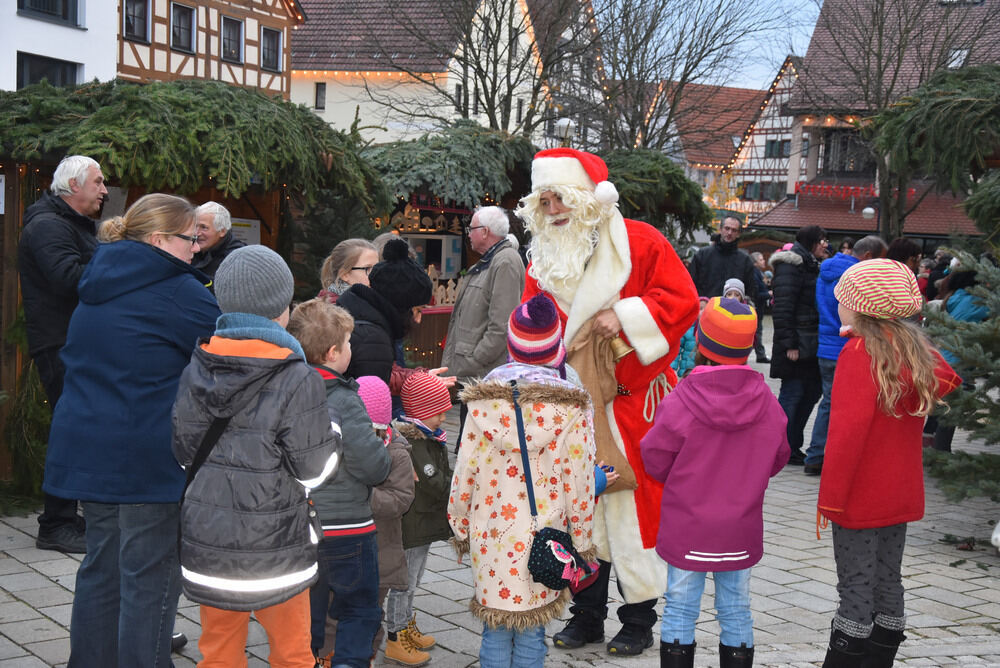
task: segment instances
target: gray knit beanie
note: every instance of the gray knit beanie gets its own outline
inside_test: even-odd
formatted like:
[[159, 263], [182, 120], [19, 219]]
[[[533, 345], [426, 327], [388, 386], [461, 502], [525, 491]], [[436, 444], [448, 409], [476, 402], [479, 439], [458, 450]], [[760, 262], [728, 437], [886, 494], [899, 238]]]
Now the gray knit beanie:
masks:
[[272, 320], [278, 318], [288, 307], [292, 299], [294, 284], [291, 272], [284, 260], [274, 251], [262, 245], [250, 245], [236, 249], [222, 261], [214, 277], [215, 293], [220, 308], [223, 313], [237, 312], [258, 315]]

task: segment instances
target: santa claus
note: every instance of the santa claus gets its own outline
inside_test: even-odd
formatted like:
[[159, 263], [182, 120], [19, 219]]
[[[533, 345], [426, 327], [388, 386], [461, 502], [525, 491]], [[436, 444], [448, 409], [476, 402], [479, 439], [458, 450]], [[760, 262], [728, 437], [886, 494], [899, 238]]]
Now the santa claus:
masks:
[[679, 340], [698, 315], [698, 297], [688, 272], [663, 234], [644, 222], [624, 219], [617, 208], [618, 192], [607, 180], [607, 166], [598, 156], [570, 148], [539, 151], [532, 164], [532, 193], [521, 200], [517, 213], [532, 236], [523, 302], [541, 291], [551, 296], [559, 306], [570, 361], [594, 400], [598, 459], [614, 466], [621, 478], [602, 495], [595, 511], [594, 539], [602, 565], [598, 582], [574, 596], [571, 621], [552, 639], [557, 647], [572, 648], [604, 640], [610, 567], [614, 568], [624, 603], [617, 611], [623, 628], [608, 644], [609, 653], [621, 655], [638, 654], [653, 644], [652, 627], [658, 617], [653, 607], [666, 586], [666, 566], [654, 551], [662, 487], [645, 474], [638, 443], [652, 424], [656, 407], [678, 380], [669, 365], [676, 353]]

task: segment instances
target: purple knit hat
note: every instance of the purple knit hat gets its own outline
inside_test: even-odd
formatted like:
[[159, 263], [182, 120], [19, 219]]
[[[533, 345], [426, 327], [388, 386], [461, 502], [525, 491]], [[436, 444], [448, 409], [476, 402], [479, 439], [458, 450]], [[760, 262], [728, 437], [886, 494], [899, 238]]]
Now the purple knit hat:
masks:
[[364, 404], [374, 427], [378, 429], [387, 429], [392, 419], [392, 405], [390, 391], [386, 383], [377, 376], [362, 376], [356, 379], [358, 386], [358, 393]]
[[516, 307], [509, 318], [507, 340], [509, 356], [512, 361], [561, 369], [565, 363], [566, 351], [563, 343], [561, 322], [555, 305], [547, 295], [541, 293]]

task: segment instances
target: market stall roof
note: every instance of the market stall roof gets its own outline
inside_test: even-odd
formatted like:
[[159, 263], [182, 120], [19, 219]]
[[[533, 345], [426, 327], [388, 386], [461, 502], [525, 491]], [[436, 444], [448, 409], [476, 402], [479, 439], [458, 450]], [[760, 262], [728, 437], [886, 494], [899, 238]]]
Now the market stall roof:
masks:
[[[875, 203], [875, 199], [868, 190], [872, 181], [863, 179], [838, 179], [835, 185], [821, 178], [807, 184], [803, 184], [799, 189], [798, 200], [788, 198], [757, 219], [751, 227], [796, 230], [807, 225], [819, 225], [831, 233], [878, 233], [878, 217], [867, 219], [861, 214], [864, 208]], [[928, 193], [915, 210], [907, 216], [904, 227], [904, 234], [911, 235], [945, 237], [956, 235], [978, 236], [982, 234], [961, 207], [962, 200], [949, 194], [939, 194], [932, 191]], [[913, 183], [911, 201], [929, 189], [931, 184]], [[860, 192], [855, 198], [853, 213], [851, 209], [851, 192]]]

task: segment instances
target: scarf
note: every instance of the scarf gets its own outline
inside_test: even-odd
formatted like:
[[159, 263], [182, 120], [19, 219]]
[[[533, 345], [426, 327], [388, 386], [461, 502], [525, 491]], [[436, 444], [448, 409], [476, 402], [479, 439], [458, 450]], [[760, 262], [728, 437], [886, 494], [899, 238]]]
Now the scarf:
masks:
[[400, 416], [399, 420], [407, 422], [418, 428], [427, 438], [438, 441], [442, 444], [447, 445], [447, 434], [441, 427], [433, 431], [418, 419], [405, 416]]
[[280, 325], [274, 321], [254, 314], [232, 312], [223, 314], [217, 319], [215, 335], [226, 339], [253, 339], [262, 340], [289, 349], [300, 357], [305, 360], [304, 352], [299, 342]]

